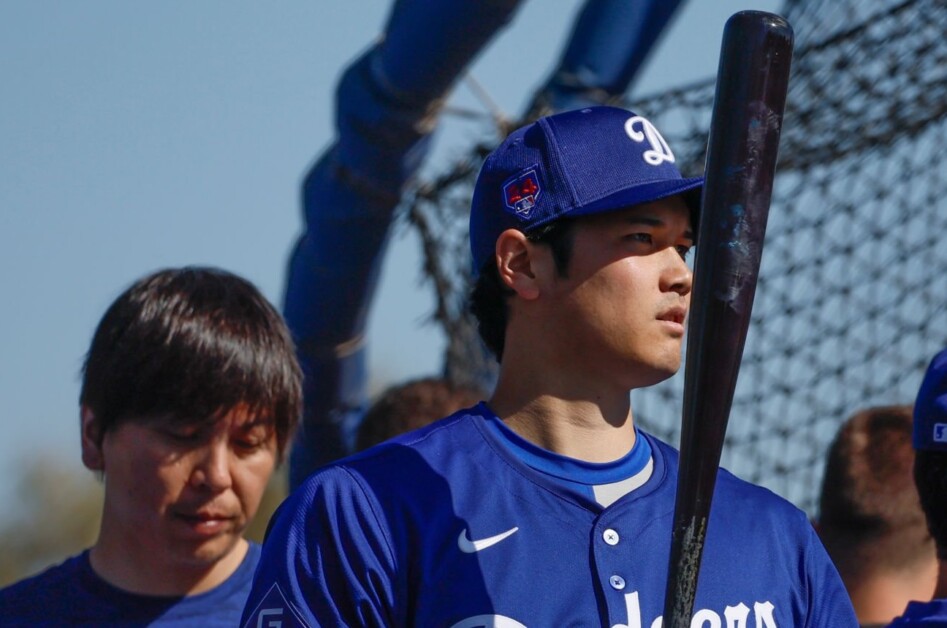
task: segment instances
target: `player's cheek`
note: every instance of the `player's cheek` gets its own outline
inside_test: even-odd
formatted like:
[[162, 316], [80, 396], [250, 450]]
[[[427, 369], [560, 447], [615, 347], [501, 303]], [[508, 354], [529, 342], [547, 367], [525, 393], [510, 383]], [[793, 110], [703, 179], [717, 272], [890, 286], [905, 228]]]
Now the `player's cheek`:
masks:
[[257, 457], [238, 468], [234, 475], [234, 489], [240, 502], [242, 512], [247, 523], [256, 514], [261, 502], [270, 478], [275, 468], [275, 457], [271, 454]]

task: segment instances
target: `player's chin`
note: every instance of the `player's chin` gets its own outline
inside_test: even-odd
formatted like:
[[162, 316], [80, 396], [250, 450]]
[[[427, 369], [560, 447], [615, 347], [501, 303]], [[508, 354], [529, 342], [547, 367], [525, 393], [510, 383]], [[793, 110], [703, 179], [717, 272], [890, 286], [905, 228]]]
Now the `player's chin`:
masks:
[[682, 364], [681, 346], [681, 342], [671, 342], [666, 345], [666, 350], [657, 355], [652, 367], [656, 372], [656, 376], [660, 378], [659, 381], [672, 377], [679, 371]]
[[186, 553], [188, 562], [195, 566], [212, 566], [229, 555], [238, 548], [242, 535], [238, 534], [229, 533], [220, 536], [192, 546], [187, 549]]
[[673, 376], [679, 371], [681, 364], [681, 358], [679, 353], [659, 356], [654, 356], [654, 358], [648, 361], [647, 368], [638, 371], [642, 379], [638, 382], [636, 387], [646, 387], [658, 384], [668, 379]]

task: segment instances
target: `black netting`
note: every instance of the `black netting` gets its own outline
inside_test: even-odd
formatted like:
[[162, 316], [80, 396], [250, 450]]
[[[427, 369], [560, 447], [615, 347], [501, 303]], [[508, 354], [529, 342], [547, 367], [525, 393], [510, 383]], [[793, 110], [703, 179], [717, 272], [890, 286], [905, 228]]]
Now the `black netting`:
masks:
[[[947, 150], [947, 4], [942, 0], [810, 0], [788, 1], [783, 12], [797, 32], [793, 71], [781, 142], [780, 158], [752, 322], [732, 411], [722, 464], [744, 478], [766, 485], [812, 513], [817, 496], [824, 453], [839, 423], [859, 407], [911, 402], [929, 357], [947, 344], [947, 251], [939, 242], [947, 230]], [[425, 249], [425, 273], [435, 289], [438, 307], [435, 317], [449, 340], [445, 360], [447, 374], [459, 380], [490, 378], [496, 366], [480, 347], [475, 328], [464, 307], [470, 279], [466, 224], [472, 183], [484, 155], [497, 143], [499, 133], [492, 127], [484, 132], [492, 138], [417, 188], [408, 208], [409, 223], [420, 233]], [[674, 149], [685, 175], [698, 172], [702, 167], [714, 87], [713, 79], [622, 103], [654, 120]], [[661, 385], [634, 393], [636, 420], [645, 428], [675, 443], [679, 436], [683, 375]]]

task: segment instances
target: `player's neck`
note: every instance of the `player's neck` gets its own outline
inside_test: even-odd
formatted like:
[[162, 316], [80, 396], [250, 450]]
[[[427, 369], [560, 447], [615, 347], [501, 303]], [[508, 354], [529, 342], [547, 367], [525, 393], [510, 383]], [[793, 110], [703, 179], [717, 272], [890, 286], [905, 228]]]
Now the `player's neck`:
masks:
[[489, 405], [510, 428], [525, 439], [549, 451], [576, 459], [592, 462], [607, 462], [619, 459], [630, 451], [635, 441], [634, 424], [628, 395], [610, 398], [585, 398], [538, 390], [524, 385], [523, 379], [505, 380], [501, 377]]
[[570, 457], [591, 462], [606, 462], [619, 459], [631, 450], [635, 437], [630, 401], [629, 375], [624, 369], [605, 364], [589, 364], [562, 350], [563, 343], [556, 343], [540, 325], [524, 324], [519, 325], [515, 333], [507, 332], [507, 340], [494, 393], [489, 405], [507, 425], [525, 439], [547, 450]]
[[206, 592], [222, 583], [237, 570], [247, 553], [250, 544], [241, 538], [234, 548], [218, 560], [211, 563], [187, 562], [175, 558], [174, 553], [150, 546], [134, 535], [126, 534], [115, 525], [109, 525], [108, 517], [104, 517], [98, 540], [90, 551], [90, 561], [93, 569], [99, 577], [116, 587], [133, 593], [156, 596], [171, 596], [192, 595]]

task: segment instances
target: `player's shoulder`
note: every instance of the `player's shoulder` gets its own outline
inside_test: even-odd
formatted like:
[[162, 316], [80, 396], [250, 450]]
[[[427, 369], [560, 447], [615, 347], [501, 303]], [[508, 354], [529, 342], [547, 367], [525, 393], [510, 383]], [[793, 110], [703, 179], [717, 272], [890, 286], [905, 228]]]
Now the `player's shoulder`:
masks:
[[434, 423], [318, 469], [294, 490], [273, 515], [267, 532], [261, 569], [265, 571], [279, 563], [287, 547], [299, 547], [300, 551], [317, 553], [344, 538], [349, 552], [353, 547], [365, 549], [359, 555], [382, 555], [384, 561], [393, 561], [401, 540], [415, 527], [450, 512], [458, 488], [449, 484], [453, 480], [471, 475], [465, 458], [470, 450], [462, 444], [473, 439], [478, 430], [469, 426], [473, 415], [462, 411]]
[[474, 406], [458, 410], [452, 414], [419, 428], [404, 433], [353, 456], [352, 458], [383, 456], [388, 455], [392, 450], [397, 451], [397, 446], [414, 449], [425, 452], [438, 450], [455, 445], [458, 440], [464, 441], [470, 438], [477, 430], [477, 422], [482, 420], [484, 416], [491, 412], [482, 401]]
[[47, 625], [51, 622], [56, 623], [57, 617], [63, 619], [70, 617], [69, 609], [82, 602], [76, 598], [82, 590], [86, 577], [84, 573], [88, 564], [87, 550], [39, 573], [16, 582], [0, 590], [0, 615], [3, 619], [3, 626], [30, 625]]
[[353, 454], [334, 463], [325, 468], [331, 475], [333, 467], [356, 472], [367, 472], [376, 468], [383, 468], [403, 464], [405, 458], [419, 456], [428, 459], [436, 458], [446, 451], [456, 451], [475, 438], [479, 432], [477, 423], [482, 420], [485, 409], [482, 404], [464, 409], [420, 428], [406, 432], [358, 453]]
[[16, 582], [0, 590], [0, 600], [6, 601], [28, 595], [56, 595], [61, 593], [60, 587], [73, 581], [83, 573], [83, 563], [87, 563], [87, 551], [71, 557], [58, 564], [51, 566], [36, 574]]
[[[807, 516], [802, 510], [781, 496], [767, 488], [740, 478], [721, 466], [718, 471], [712, 507], [715, 511], [720, 510], [735, 514], [750, 513], [756, 518], [771, 516], [774, 520], [809, 524]], [[680, 452], [669, 444], [651, 435], [647, 435], [651, 443], [653, 452], [663, 457], [669, 471], [669, 477], [676, 482], [680, 463]]]
[[477, 422], [482, 420], [483, 408], [479, 405], [464, 409], [421, 428], [408, 432], [320, 468], [307, 478], [292, 495], [296, 501], [312, 502], [316, 498], [355, 496], [366, 492], [379, 493], [378, 487], [388, 484], [399, 487], [422, 487], [432, 473], [436, 473], [448, 458], [456, 459], [481, 437]]

